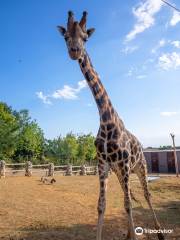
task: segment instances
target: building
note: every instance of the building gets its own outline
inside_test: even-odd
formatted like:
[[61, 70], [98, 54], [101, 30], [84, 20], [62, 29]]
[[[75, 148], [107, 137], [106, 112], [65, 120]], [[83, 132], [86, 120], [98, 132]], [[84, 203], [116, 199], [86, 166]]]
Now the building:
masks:
[[[150, 149], [146, 149], [145, 148], [144, 153], [147, 163], [148, 173], [176, 173], [175, 167], [175, 163], [174, 154], [173, 150], [166, 150]], [[180, 149], [176, 149], [178, 164], [179, 171], [180, 173]]]

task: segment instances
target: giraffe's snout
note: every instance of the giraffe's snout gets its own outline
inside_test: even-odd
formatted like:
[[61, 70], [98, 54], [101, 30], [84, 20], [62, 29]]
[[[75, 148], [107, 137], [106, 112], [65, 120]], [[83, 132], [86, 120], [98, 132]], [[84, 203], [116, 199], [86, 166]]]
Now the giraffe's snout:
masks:
[[77, 46], [77, 48], [71, 48], [71, 51], [74, 52], [78, 52], [80, 50]]
[[71, 58], [71, 59], [76, 60], [78, 60], [80, 58], [81, 54], [81, 49], [78, 47], [74, 48], [76, 47], [71, 47], [73, 48], [70, 48], [69, 54]]

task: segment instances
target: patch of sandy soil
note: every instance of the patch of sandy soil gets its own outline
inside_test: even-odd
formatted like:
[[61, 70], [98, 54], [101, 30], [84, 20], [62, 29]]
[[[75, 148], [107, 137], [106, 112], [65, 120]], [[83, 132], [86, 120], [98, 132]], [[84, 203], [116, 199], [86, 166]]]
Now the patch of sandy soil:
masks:
[[[4, 179], [0, 179], [0, 240], [96, 240], [97, 202], [99, 189], [98, 176], [56, 176], [56, 183], [52, 185], [40, 183], [40, 177], [15, 177], [8, 177]], [[175, 177], [164, 177], [150, 183], [150, 191], [152, 195], [152, 201], [162, 228], [173, 229], [173, 234], [168, 234], [166, 239], [180, 240], [180, 186], [179, 179]], [[124, 240], [127, 229], [127, 220], [123, 205], [123, 193], [115, 175], [112, 174], [109, 179], [107, 198], [107, 205], [105, 217], [105, 221], [103, 231], [103, 240]], [[134, 194], [140, 203], [133, 202], [133, 213], [135, 226], [140, 226], [145, 228], [154, 229], [153, 224], [152, 216], [144, 199], [140, 185], [135, 175], [131, 176], [131, 184]], [[156, 235], [150, 234], [137, 237], [141, 240], [146, 239], [154, 240], [157, 239]]]

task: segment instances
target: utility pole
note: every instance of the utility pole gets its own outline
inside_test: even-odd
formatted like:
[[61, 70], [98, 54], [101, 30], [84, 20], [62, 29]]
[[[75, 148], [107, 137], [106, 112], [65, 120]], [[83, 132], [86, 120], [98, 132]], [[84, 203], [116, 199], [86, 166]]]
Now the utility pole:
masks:
[[178, 164], [176, 151], [175, 142], [175, 135], [172, 133], [170, 133], [170, 135], [172, 139], [173, 143], [174, 155], [175, 163], [176, 173], [176, 177], [179, 177], [179, 173]]
[[168, 5], [168, 6], [172, 8], [178, 12], [180, 12], [180, 9], [174, 6], [168, 2], [164, 0], [160, 0], [163, 2]]

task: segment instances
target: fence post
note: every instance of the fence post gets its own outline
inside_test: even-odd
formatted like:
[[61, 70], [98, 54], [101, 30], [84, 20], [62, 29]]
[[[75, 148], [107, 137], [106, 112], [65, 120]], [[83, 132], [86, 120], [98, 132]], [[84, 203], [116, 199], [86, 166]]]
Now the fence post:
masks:
[[80, 171], [80, 175], [85, 176], [86, 174], [86, 166], [84, 165], [82, 165]]
[[6, 168], [5, 170], [6, 162], [3, 160], [1, 160], [0, 163], [0, 178], [3, 177], [5, 177], [5, 172]]
[[95, 166], [94, 175], [98, 175], [98, 166]]
[[52, 176], [53, 178], [54, 174], [54, 163], [50, 163], [49, 166], [48, 176]]
[[67, 176], [72, 176], [72, 165], [70, 163], [68, 166], [67, 164], [66, 175]]
[[29, 161], [27, 161], [25, 167], [25, 176], [29, 176], [28, 177], [32, 176], [32, 163]]

